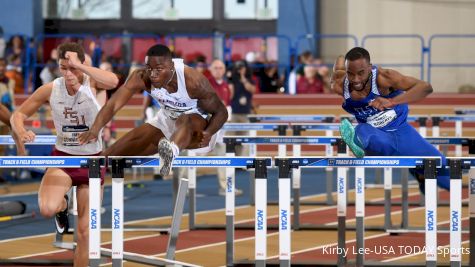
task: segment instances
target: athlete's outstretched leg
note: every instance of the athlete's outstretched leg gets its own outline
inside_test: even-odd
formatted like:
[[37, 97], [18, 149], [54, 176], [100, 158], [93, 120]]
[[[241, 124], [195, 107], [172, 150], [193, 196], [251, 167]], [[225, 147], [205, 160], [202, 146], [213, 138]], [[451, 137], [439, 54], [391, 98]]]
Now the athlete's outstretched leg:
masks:
[[139, 156], [152, 155], [157, 153], [157, 148], [159, 140], [164, 137], [164, 135], [161, 130], [147, 123], [146, 123], [130, 131], [124, 136], [116, 141], [113, 145], [105, 150], [102, 154], [106, 156]]
[[[427, 142], [411, 125], [407, 124], [406, 126], [402, 127], [397, 131], [398, 145], [398, 155], [403, 156], [428, 156], [441, 157], [442, 161], [442, 168], [437, 170], [437, 182], [438, 186], [446, 190], [450, 190], [450, 178], [449, 171], [445, 168], [446, 162], [446, 158], [440, 152], [436, 147]], [[410, 172], [419, 180], [423, 182], [423, 172], [424, 171], [420, 170]]]

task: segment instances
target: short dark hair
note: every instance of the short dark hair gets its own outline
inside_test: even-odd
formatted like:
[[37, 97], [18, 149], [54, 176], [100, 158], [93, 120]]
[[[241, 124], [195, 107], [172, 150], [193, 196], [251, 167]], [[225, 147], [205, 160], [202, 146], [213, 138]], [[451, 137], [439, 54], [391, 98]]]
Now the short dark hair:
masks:
[[363, 58], [367, 60], [368, 62], [372, 62], [370, 60], [370, 56], [369, 52], [365, 49], [361, 47], [354, 47], [346, 53], [345, 58], [345, 60], [353, 61], [356, 60]]
[[58, 53], [58, 58], [61, 59], [66, 59], [65, 54], [66, 56], [66, 52], [76, 52], [80, 61], [83, 63], [84, 63], [85, 59], [85, 53], [83, 48], [80, 44], [76, 43], [68, 42], [67, 43], [63, 43], [59, 45], [57, 49]]
[[167, 46], [159, 44], [158, 44], [149, 48], [146, 55], [149, 56], [160, 56], [168, 58], [172, 58], [172, 54], [170, 50]]

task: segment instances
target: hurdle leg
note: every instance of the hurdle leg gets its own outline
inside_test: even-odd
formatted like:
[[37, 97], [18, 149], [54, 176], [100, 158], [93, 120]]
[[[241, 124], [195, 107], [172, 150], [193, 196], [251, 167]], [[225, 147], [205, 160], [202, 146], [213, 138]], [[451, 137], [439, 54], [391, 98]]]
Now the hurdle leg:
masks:
[[425, 222], [425, 235], [426, 257], [426, 266], [433, 267], [437, 266], [437, 201], [436, 166], [436, 160], [429, 160], [425, 159], [424, 163], [425, 191], [426, 206], [425, 213], [426, 211]]
[[235, 209], [235, 168], [226, 168], [226, 182], [227, 180], [226, 187], [225, 201], [226, 221], [226, 266], [233, 266], [234, 258], [234, 241], [235, 227], [234, 223]]
[[[462, 121], [455, 121], [455, 136], [458, 137], [462, 137]], [[457, 157], [461, 157], [462, 155], [462, 145], [456, 145], [455, 149], [455, 156]]]
[[[346, 191], [347, 185], [347, 168], [343, 168], [339, 167], [341, 168], [337, 168], [337, 182], [338, 180], [337, 187], [337, 205], [338, 227], [338, 247], [343, 249], [346, 248], [346, 225], [347, 195]], [[343, 253], [338, 253], [338, 261], [337, 266], [346, 266], [347, 260]]]
[[475, 166], [471, 166], [470, 170], [469, 171], [469, 213], [470, 219], [469, 217], [470, 238], [469, 236], [470, 242], [470, 251], [473, 253], [470, 253], [469, 260], [469, 266], [475, 264], [475, 253], [472, 252], [475, 251]]
[[99, 159], [94, 158], [88, 159], [89, 173], [89, 240], [89, 265], [92, 267], [97, 267], [100, 265], [101, 255], [101, 191], [100, 166], [100, 162]]
[[266, 164], [265, 160], [256, 159], [254, 164], [255, 164], [256, 181], [255, 198], [256, 196], [255, 205], [255, 266], [260, 267], [266, 267], [267, 247], [267, 171]]
[[[333, 168], [329, 167], [325, 169], [326, 171], [326, 185], [327, 201], [327, 205], [333, 205], [335, 204], [332, 193], [333, 191]], [[331, 157], [334, 155], [333, 146], [332, 144], [329, 144], [325, 146], [325, 154], [327, 157]], [[333, 131], [329, 130], [326, 131], [326, 136], [329, 137], [333, 136]]]
[[188, 180], [182, 178], [179, 185], [177, 197], [173, 213], [171, 226], [167, 248], [166, 259], [170, 260], [174, 260], [175, 257], [176, 245], [179, 232], [186, 197], [186, 193], [188, 189]]
[[290, 183], [290, 164], [289, 160], [276, 160], [275, 164], [279, 169], [279, 179], [278, 183], [279, 197], [279, 258], [281, 267], [290, 267], [291, 251], [291, 229], [289, 217], [290, 215], [290, 206], [291, 200], [290, 196], [291, 192]]
[[[295, 230], [299, 230], [300, 228], [300, 210], [301, 182], [301, 170], [299, 169], [292, 169], [292, 178], [293, 200], [293, 229]], [[301, 146], [297, 144], [293, 144], [293, 153], [294, 157], [299, 157], [301, 154]]]
[[359, 167], [355, 169], [355, 184], [356, 194], [355, 198], [356, 224], [356, 246], [357, 250], [356, 261], [356, 266], [364, 266], [364, 253], [359, 253], [364, 251], [364, 227], [365, 205], [365, 169]]
[[462, 259], [461, 254], [461, 248], [462, 234], [461, 230], [462, 226], [461, 222], [462, 208], [462, 167], [460, 159], [455, 160], [451, 159], [448, 163], [450, 167], [450, 225], [450, 267], [460, 267]]
[[384, 168], [384, 187], [385, 197], [384, 195], [385, 200], [384, 205], [385, 215], [385, 219], [384, 226], [385, 230], [391, 229], [393, 226], [392, 227], [391, 212], [391, 204], [392, 184], [392, 169], [390, 168]]
[[401, 214], [401, 228], [404, 229], [408, 229], [409, 225], [408, 218], [408, 208], [409, 204], [408, 199], [408, 170], [406, 169], [401, 169], [401, 191], [402, 189], [401, 195], [402, 193], [401, 202], [402, 209]]
[[[189, 167], [187, 168], [188, 180], [188, 186], [189, 198], [188, 196], [189, 202], [189, 229], [193, 230], [195, 229], [196, 207], [196, 167]], [[189, 150], [188, 152], [188, 156], [194, 156], [196, 155], [193, 151]], [[180, 180], [183, 177], [179, 177]]]
[[375, 179], [374, 183], [377, 184], [382, 184], [382, 182], [383, 178], [382, 180], [383, 173], [382, 169], [378, 168], [376, 168], [375, 170], [374, 168]]
[[124, 177], [125, 159], [116, 158], [111, 159], [112, 179], [112, 210], [111, 214], [112, 228], [112, 267], [121, 267], [123, 263], [123, 250], [124, 212]]
[[333, 168], [330, 167], [325, 169], [326, 171], [326, 200], [327, 198], [326, 204], [329, 205], [333, 205], [335, 204], [332, 193], [333, 193]]
[[[249, 180], [250, 184], [249, 197], [250, 202], [249, 202], [251, 206], [255, 205], [255, 194], [254, 196], [255, 188], [255, 179], [251, 178], [255, 176], [254, 170], [248, 170], [250, 175], [250, 179]], [[257, 144], [249, 144], [249, 157], [257, 157]], [[250, 129], [249, 134], [252, 137], [256, 137], [257, 135], [257, 131], [255, 130], [251, 130]]]
[[75, 243], [77, 240], [77, 231], [76, 231], [78, 223], [78, 219], [77, 200], [77, 187], [75, 186], [74, 185], [71, 189], [71, 197], [69, 200], [71, 204], [72, 201], [73, 205], [73, 212], [72, 212], [74, 220], [74, 228], [73, 239]]

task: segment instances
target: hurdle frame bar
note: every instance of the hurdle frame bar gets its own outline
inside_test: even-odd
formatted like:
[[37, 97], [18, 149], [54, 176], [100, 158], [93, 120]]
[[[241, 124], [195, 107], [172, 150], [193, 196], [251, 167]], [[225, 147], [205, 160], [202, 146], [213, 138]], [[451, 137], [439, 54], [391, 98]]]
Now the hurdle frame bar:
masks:
[[[355, 168], [360, 170], [355, 174], [364, 177], [364, 170], [362, 167], [385, 168], [383, 167], [401, 168], [416, 167], [423, 163], [428, 159], [438, 159], [440, 166], [440, 158], [436, 157], [366, 157], [361, 159], [346, 157], [348, 158], [330, 157], [307, 157], [285, 158], [276, 157], [275, 160], [289, 160], [293, 166], [302, 167], [324, 168], [330, 166], [339, 168], [336, 169], [349, 168]], [[346, 178], [338, 176], [338, 193], [337, 204], [338, 226], [338, 247], [345, 247], [346, 229], [346, 218], [347, 202], [346, 191]], [[364, 198], [364, 178], [360, 179], [355, 179], [355, 188], [360, 187], [361, 191], [355, 190], [356, 198], [356, 228], [357, 234], [356, 239], [357, 251], [364, 251], [364, 207], [365, 203]], [[356, 258], [356, 265], [361, 267], [364, 263], [364, 254], [358, 254]], [[347, 259], [342, 255], [338, 255], [338, 265], [343, 266], [347, 263]], [[397, 165], [384, 162], [398, 159]], [[291, 202], [290, 198], [286, 202]], [[365, 163], [369, 160], [369, 164]], [[398, 161], [404, 161], [401, 163]]]

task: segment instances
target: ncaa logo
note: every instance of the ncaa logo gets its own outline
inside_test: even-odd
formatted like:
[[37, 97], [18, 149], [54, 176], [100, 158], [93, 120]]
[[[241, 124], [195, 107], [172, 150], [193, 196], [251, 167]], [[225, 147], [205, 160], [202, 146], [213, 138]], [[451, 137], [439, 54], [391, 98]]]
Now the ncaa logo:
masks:
[[328, 159], [328, 165], [333, 165], [331, 166], [335, 165], [335, 159]]

